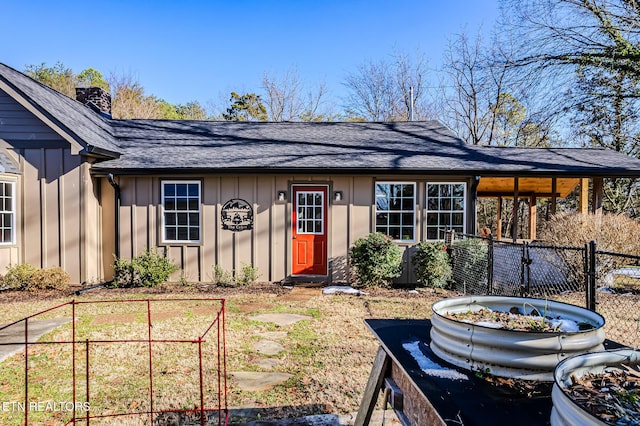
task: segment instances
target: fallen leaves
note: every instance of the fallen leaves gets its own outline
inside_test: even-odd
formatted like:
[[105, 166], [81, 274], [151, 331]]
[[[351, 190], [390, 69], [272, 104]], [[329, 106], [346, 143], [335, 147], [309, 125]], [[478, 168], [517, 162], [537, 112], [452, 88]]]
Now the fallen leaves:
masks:
[[615, 425], [637, 425], [640, 418], [640, 366], [636, 364], [630, 366], [622, 364], [620, 368], [608, 368], [602, 373], [587, 373], [580, 377], [571, 376], [571, 385], [564, 388], [565, 392], [576, 404], [608, 424]]

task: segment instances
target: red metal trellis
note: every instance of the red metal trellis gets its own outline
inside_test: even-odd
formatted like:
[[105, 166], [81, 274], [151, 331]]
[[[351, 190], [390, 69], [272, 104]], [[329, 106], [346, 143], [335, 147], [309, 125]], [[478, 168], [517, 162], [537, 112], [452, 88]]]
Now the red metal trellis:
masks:
[[[214, 424], [216, 416], [218, 425], [226, 425], [228, 421], [225, 323], [225, 300], [214, 298], [166, 298], [164, 299], [137, 299], [117, 300], [71, 301], [37, 313], [7, 325], [0, 327], [0, 332], [24, 322], [24, 341], [0, 343], [0, 345], [24, 344], [24, 398], [22, 405], [18, 402], [17, 407], [23, 409], [24, 424], [28, 426], [33, 405], [41, 402], [31, 400], [29, 376], [34, 367], [30, 367], [30, 345], [65, 345], [71, 347], [71, 369], [72, 407], [69, 420], [62, 420], [63, 424], [90, 424], [92, 419], [112, 418], [124, 416], [147, 417], [152, 425], [158, 416], [173, 413], [181, 414], [185, 416], [199, 414], [201, 425]], [[92, 414], [89, 408], [92, 402], [90, 385], [92, 374], [99, 375], [100, 369], [94, 370], [91, 366], [91, 348], [106, 344], [128, 344], [131, 343], [146, 344], [148, 356], [148, 409], [141, 411], [128, 411], [112, 414]], [[198, 375], [199, 407], [186, 409], [164, 408], [154, 403], [154, 365], [158, 356], [153, 349], [157, 344], [197, 344], [198, 371], [193, 373]], [[112, 339], [92, 339], [88, 337], [83, 340], [78, 337], [80, 330], [78, 307], [85, 305], [110, 304], [110, 306], [135, 304], [144, 302], [146, 310], [146, 338]], [[207, 303], [216, 305], [215, 316], [203, 333], [196, 338], [186, 339], [170, 339], [154, 338], [152, 315], [152, 307], [156, 304], [177, 304], [186, 302]], [[66, 307], [71, 309], [71, 340], [62, 340], [29, 342], [29, 333], [30, 321], [49, 313], [63, 312]], [[77, 353], [77, 347], [82, 344], [84, 348], [84, 395], [86, 400], [78, 402], [79, 391], [78, 380], [81, 374], [78, 370], [78, 360], [83, 360]], [[207, 395], [209, 381], [207, 373], [211, 373], [215, 378], [216, 395]], [[76, 404], [85, 404], [85, 415], [81, 417], [76, 414], [77, 408]], [[215, 325], [217, 332], [216, 340], [212, 342], [206, 339]], [[205, 360], [213, 364], [213, 372], [206, 371]], [[202, 345], [210, 343], [206, 350]], [[214, 403], [205, 405], [213, 399]]]

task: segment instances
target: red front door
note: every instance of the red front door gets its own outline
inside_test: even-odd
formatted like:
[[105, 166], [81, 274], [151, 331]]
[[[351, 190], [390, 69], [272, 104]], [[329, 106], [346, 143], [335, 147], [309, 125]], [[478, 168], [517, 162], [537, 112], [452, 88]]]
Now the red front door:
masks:
[[311, 186], [293, 185], [292, 237], [292, 275], [327, 275], [327, 202], [328, 186]]

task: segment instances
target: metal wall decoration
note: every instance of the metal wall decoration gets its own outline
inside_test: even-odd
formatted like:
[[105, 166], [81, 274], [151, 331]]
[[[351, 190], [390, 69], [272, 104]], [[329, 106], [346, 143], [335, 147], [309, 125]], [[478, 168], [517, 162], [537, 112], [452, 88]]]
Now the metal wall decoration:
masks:
[[254, 216], [252, 206], [247, 201], [240, 199], [231, 199], [222, 206], [221, 215], [222, 229], [237, 232], [247, 230], [251, 230], [253, 227]]

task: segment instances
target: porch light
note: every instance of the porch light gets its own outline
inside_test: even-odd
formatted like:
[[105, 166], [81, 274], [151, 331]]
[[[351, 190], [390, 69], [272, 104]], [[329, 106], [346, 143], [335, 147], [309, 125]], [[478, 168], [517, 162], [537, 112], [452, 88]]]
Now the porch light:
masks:
[[285, 191], [278, 191], [277, 194], [277, 200], [281, 202], [282, 202], [286, 201], [287, 197], [287, 192]]
[[341, 191], [334, 191], [334, 201], [338, 202], [343, 200], [343, 192]]

